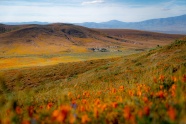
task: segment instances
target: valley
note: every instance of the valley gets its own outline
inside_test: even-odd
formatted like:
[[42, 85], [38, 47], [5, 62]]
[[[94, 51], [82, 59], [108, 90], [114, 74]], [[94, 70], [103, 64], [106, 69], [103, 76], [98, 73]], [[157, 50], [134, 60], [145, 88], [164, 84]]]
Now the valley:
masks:
[[57, 24], [41, 25], [18, 25], [14, 26], [8, 25], [1, 25], [0, 27], [1, 31], [0, 36], [0, 69], [11, 69], [23, 67], [38, 66], [52, 65], [60, 63], [74, 62], [81, 61], [118, 57], [137, 53], [145, 51], [154, 48], [158, 46], [160, 47], [169, 44], [175, 40], [184, 36], [184, 35], [165, 34], [150, 32], [140, 31], [136, 30], [114, 29], [90, 29], [83, 27], [70, 24]]

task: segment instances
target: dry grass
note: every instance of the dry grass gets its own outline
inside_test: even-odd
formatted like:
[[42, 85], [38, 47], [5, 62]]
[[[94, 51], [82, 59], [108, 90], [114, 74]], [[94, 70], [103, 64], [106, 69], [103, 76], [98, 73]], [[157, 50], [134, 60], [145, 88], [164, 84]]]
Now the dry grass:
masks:
[[158, 45], [163, 46], [171, 43], [176, 39], [178, 39], [184, 36], [185, 35], [170, 34], [166, 34], [153, 32], [145, 31], [136, 30], [126, 29], [97, 29], [97, 30], [108, 34], [109, 35], [114, 36], [125, 39], [129, 43], [127, 44], [129, 47], [131, 46], [135, 48], [135, 47], [142, 48], [149, 48], [156, 47]]
[[51, 123], [133, 123], [131, 124], [140, 123], [185, 123], [186, 121], [186, 84], [186, 40], [184, 39], [163, 48], [157, 48], [143, 53], [112, 59], [108, 59], [89, 61], [74, 63], [61, 64], [53, 66], [29, 68], [25, 69], [11, 70], [2, 72], [0, 80], [1, 82], [1, 108], [0, 119], [1, 123]]
[[[127, 50], [123, 50], [123, 52], [89, 52], [87, 53], [83, 51], [84, 49], [79, 50], [80, 53], [77, 53], [77, 49], [76, 49], [76, 53], [71, 52], [69, 53], [64, 53], [58, 54], [60, 53], [55, 54], [51, 54], [35, 55], [14, 55], [4, 55], [0, 57], [0, 70], [7, 70], [20, 68], [27, 67], [42, 66], [53, 65], [61, 63], [76, 62], [82, 61], [91, 60], [103, 59], [112, 58], [129, 55], [132, 54], [138, 53], [141, 51]], [[77, 47], [73, 47], [75, 48]]]

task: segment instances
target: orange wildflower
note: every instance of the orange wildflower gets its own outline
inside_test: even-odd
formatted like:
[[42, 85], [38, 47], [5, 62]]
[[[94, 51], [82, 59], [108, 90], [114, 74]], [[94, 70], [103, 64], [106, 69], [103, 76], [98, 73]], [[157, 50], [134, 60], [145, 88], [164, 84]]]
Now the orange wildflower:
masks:
[[173, 82], [177, 82], [177, 78], [174, 76], [172, 76], [172, 80]]
[[78, 94], [77, 99], [80, 99], [80, 95], [79, 96]]
[[72, 93], [70, 92], [68, 92], [68, 97], [71, 97], [72, 95]]
[[90, 93], [88, 91], [84, 91], [83, 94], [84, 99], [86, 97], [90, 97]]
[[29, 117], [33, 117], [34, 109], [34, 107], [33, 106], [29, 106], [28, 109], [28, 111]]
[[156, 96], [159, 98], [165, 98], [164, 92], [162, 90], [158, 92], [157, 92]]
[[163, 89], [163, 85], [160, 85], [160, 89], [162, 90]]
[[148, 98], [147, 97], [143, 97], [143, 101], [146, 103], [148, 103]]
[[11, 124], [11, 122], [9, 118], [6, 118], [2, 120], [1, 123], [2, 124]]
[[139, 110], [138, 113], [138, 117], [142, 118], [143, 114], [143, 110]]
[[83, 92], [83, 96], [87, 95], [86, 94], [86, 92]]
[[185, 82], [186, 82], [186, 74], [184, 75], [183, 76], [182, 81]]
[[149, 93], [150, 89], [148, 86], [144, 86], [143, 88], [146, 93]]
[[40, 109], [43, 109], [43, 106], [40, 106]]
[[76, 119], [73, 115], [70, 115], [69, 123], [71, 124], [75, 123]]
[[124, 114], [123, 115], [126, 120], [129, 120], [131, 117], [132, 116], [130, 107], [129, 106], [125, 106], [123, 110]]
[[121, 91], [125, 90], [124, 89], [124, 86], [120, 86], [119, 89]]
[[100, 99], [96, 99], [94, 103], [96, 106], [100, 104]]
[[168, 111], [167, 112], [170, 119], [174, 121], [176, 118], [176, 112], [174, 108], [173, 107], [169, 107]]
[[157, 82], [157, 78], [155, 77], [154, 76], [153, 80], [156, 84]]
[[87, 114], [86, 114], [82, 116], [81, 121], [83, 124], [89, 122], [90, 120]]
[[111, 104], [113, 108], [116, 108], [118, 105], [118, 103], [114, 102]]
[[15, 110], [17, 114], [21, 114], [22, 112], [21, 108], [18, 106], [17, 106]]
[[132, 115], [132, 111], [130, 107], [129, 106], [125, 106], [123, 112], [124, 112], [124, 116], [125, 120], [130, 121], [127, 123], [135, 124], [136, 122], [135, 121], [135, 117], [136, 116]]
[[150, 112], [150, 108], [147, 106], [143, 108], [144, 115], [149, 116]]
[[154, 92], [151, 92], [150, 95], [150, 97], [153, 97], [155, 95]]
[[140, 90], [137, 91], [137, 96], [141, 96], [142, 94]]
[[64, 122], [65, 121], [70, 110], [71, 109], [70, 106], [61, 106], [59, 110], [55, 110], [52, 115], [52, 117], [55, 121], [60, 122]]
[[10, 110], [9, 108], [7, 111], [6, 109], [6, 115], [9, 116], [11, 111]]
[[170, 91], [172, 96], [175, 97], [176, 95], [176, 86], [177, 85], [173, 84], [170, 89], [169, 91]]
[[99, 91], [98, 90], [97, 95], [101, 95], [101, 93], [103, 92]]
[[111, 93], [112, 94], [116, 93], [118, 91], [114, 88], [112, 88]]
[[54, 110], [52, 114], [53, 119], [59, 122], [63, 121], [62, 120], [61, 116], [58, 115], [60, 115], [60, 111], [58, 110]]
[[134, 96], [134, 92], [131, 90], [129, 90], [128, 93], [130, 96]]
[[174, 84], [170, 87], [172, 88], [170, 89], [175, 91], [176, 89], [176, 85]]
[[81, 105], [82, 106], [78, 106], [78, 111], [82, 112], [86, 111], [86, 108], [85, 107]]
[[90, 97], [90, 93], [88, 92], [86, 92], [86, 97]]
[[86, 98], [85, 100], [84, 98], [82, 101], [83, 104], [86, 104], [87, 102]]
[[72, 104], [76, 104], [76, 101], [74, 100], [71, 101]]
[[22, 124], [30, 124], [30, 121], [26, 120], [25, 120], [20, 123]]
[[161, 75], [160, 74], [159, 80], [163, 82], [165, 80], [165, 76]]
[[97, 108], [95, 106], [94, 109], [94, 117], [97, 118], [99, 117], [99, 113]]
[[57, 117], [60, 112], [59, 110], [54, 110], [52, 114], [53, 117]]
[[53, 103], [49, 102], [47, 105], [47, 109], [50, 109], [53, 105]]
[[106, 107], [107, 109], [107, 104], [103, 104], [101, 107], [101, 110], [104, 111], [105, 111]]
[[122, 102], [123, 100], [124, 99], [120, 96], [117, 96], [116, 99], [117, 101]]

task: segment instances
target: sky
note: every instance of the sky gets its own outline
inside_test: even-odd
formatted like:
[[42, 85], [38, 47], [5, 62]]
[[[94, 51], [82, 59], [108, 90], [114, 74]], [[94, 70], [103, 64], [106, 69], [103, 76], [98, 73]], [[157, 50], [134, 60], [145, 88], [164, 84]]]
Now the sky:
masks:
[[104, 22], [112, 20], [117, 20], [125, 22], [137, 22], [146, 20], [150, 19], [161, 18], [171, 17], [186, 14], [186, 0], [0, 0], [0, 22], [28, 22], [32, 21], [51, 22], [75, 23], [90, 22]]

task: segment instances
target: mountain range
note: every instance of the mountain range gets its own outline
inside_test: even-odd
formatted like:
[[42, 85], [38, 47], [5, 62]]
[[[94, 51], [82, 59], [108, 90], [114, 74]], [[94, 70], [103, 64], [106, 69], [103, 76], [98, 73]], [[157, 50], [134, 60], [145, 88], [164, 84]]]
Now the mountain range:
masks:
[[27, 25], [31, 24], [44, 25], [51, 24], [47, 22], [46, 22], [32, 21], [30, 22], [4, 22], [1, 24], [10, 25]]
[[109, 29], [136, 29], [141, 30], [152, 31], [166, 33], [184, 34], [186, 34], [186, 14], [184, 15], [174, 17], [164, 18], [154, 19], [138, 22], [124, 22], [116, 20], [112, 20], [107, 22], [97, 23], [93, 22], [77, 23], [75, 24], [78, 25], [90, 28], [94, 28]]
[[[133, 29], [149, 31], [159, 32], [163, 33], [178, 34], [186, 34], [186, 14], [184, 15], [172, 17], [155, 19], [147, 20], [139, 22], [124, 22], [116, 20], [113, 20], [106, 22], [97, 23], [93, 22], [75, 23], [73, 23], [73, 24], [90, 28], [107, 29]], [[42, 22], [35, 21], [31, 22], [3, 22], [3, 24], [10, 25], [24, 25], [31, 24], [46, 25], [50, 23], [46, 22]]]

